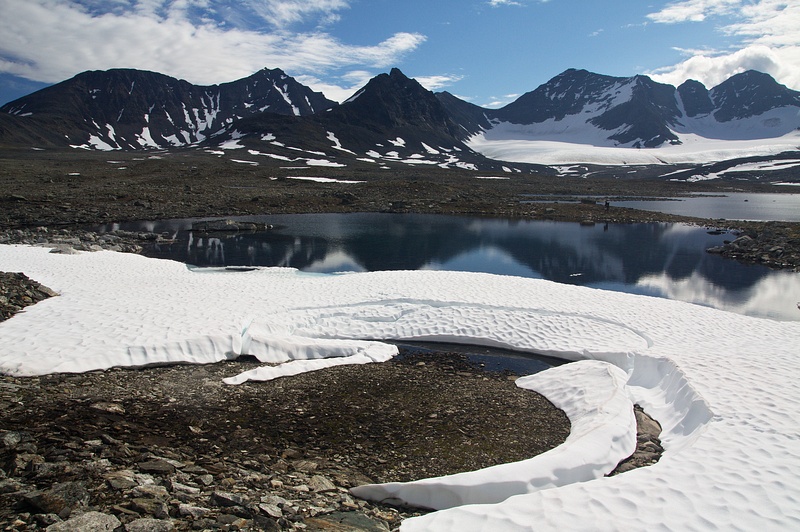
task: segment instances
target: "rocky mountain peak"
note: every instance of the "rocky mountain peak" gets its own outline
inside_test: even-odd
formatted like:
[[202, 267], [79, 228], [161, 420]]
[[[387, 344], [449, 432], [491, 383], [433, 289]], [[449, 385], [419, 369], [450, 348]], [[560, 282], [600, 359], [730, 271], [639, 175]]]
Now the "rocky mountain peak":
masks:
[[714, 110], [714, 105], [709, 95], [707, 88], [701, 83], [695, 80], [687, 80], [678, 87], [677, 91], [683, 106], [686, 116], [691, 117], [706, 115], [710, 113]]
[[389, 74], [381, 74], [370, 80], [367, 85], [348, 100], [337, 110], [339, 115], [354, 123], [371, 123], [389, 128], [406, 127], [414, 127], [424, 130], [441, 129], [456, 133], [458, 129], [434, 94], [426, 89], [414, 79], [409, 78], [398, 69], [394, 67]]
[[800, 106], [800, 92], [794, 91], [779, 83], [769, 75], [754, 70], [750, 70], [733, 76], [710, 91], [710, 97], [717, 109], [714, 115], [719, 122], [726, 122], [734, 119], [745, 118], [761, 114], [771, 109], [788, 106]]

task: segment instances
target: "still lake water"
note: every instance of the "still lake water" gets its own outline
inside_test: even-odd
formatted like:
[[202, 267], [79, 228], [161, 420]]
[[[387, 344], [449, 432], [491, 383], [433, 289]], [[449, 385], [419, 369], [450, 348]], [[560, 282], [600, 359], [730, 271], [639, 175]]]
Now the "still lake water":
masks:
[[781, 194], [730, 193], [723, 196], [700, 194], [685, 198], [648, 201], [627, 201], [611, 202], [611, 205], [686, 216], [692, 216], [713, 219], [760, 221], [785, 221], [800, 222], [800, 194], [785, 193]]
[[320, 274], [350, 271], [406, 270], [426, 269], [471, 271], [545, 279], [568, 284], [675, 299], [744, 314], [783, 320], [800, 320], [800, 274], [741, 264], [704, 251], [736, 236], [728, 234], [710, 235], [704, 228], [677, 224], [660, 223], [584, 226], [577, 223], [496, 219], [434, 215], [358, 213], [280, 215], [245, 218], [275, 225], [274, 229], [263, 232], [228, 234], [202, 234], [191, 231], [192, 219], [106, 225], [99, 230], [144, 230], [167, 234], [175, 240], [168, 244], [160, 244], [144, 252], [148, 256], [173, 259], [198, 267], [243, 266], [283, 266]]

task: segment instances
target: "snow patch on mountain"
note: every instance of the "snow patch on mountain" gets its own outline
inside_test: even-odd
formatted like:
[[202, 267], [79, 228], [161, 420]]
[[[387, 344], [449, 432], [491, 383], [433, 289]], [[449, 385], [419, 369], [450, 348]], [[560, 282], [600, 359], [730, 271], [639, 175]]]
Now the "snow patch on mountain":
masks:
[[683, 135], [695, 135], [709, 139], [726, 140], [758, 140], [771, 139], [784, 136], [797, 131], [800, 126], [800, 108], [789, 106], [771, 109], [760, 115], [720, 122], [711, 114], [694, 117], [683, 117], [673, 127], [674, 132], [683, 140]]
[[800, 149], [800, 130], [776, 138], [741, 140], [725, 140], [703, 137], [696, 134], [680, 134], [682, 145], [663, 145], [657, 148], [632, 148], [597, 145], [590, 142], [592, 133], [578, 133], [566, 139], [556, 140], [552, 137], [525, 134], [528, 130], [503, 123], [490, 130], [473, 136], [465, 142], [472, 149], [489, 158], [512, 162], [552, 165], [564, 165], [580, 163], [606, 165], [633, 164], [640, 165], [686, 163], [704, 163], [751, 156], [767, 156]]

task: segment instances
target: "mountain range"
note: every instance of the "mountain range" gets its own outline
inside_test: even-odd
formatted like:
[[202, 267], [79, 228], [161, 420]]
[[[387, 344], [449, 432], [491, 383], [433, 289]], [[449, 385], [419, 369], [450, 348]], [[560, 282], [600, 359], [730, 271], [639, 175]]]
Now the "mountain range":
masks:
[[[746, 156], [765, 156], [800, 150], [800, 93], [777, 83], [771, 76], [753, 70], [737, 74], [710, 90], [697, 81], [687, 81], [676, 88], [640, 75], [626, 78], [601, 75], [571, 68], [501, 109], [484, 109], [446, 92], [434, 94], [396, 69], [377, 76], [341, 105], [329, 100], [278, 69], [265, 69], [243, 79], [219, 85], [199, 86], [158, 73], [127, 69], [89, 71], [0, 107], [0, 146], [71, 147], [102, 150], [200, 149], [221, 155], [245, 149], [255, 164], [268, 159], [279, 164], [346, 166], [356, 161], [387, 167], [397, 163], [512, 172], [543, 169], [535, 164], [597, 163], [577, 154], [601, 150], [604, 157], [624, 159], [647, 155], [647, 162], [709, 163]], [[709, 154], [708, 144], [721, 154]]]

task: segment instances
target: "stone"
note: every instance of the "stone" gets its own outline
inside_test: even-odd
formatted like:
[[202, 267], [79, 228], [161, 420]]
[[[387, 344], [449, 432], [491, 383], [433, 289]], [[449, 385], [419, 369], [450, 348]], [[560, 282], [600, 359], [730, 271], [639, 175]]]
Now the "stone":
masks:
[[133, 471], [129, 470], [123, 470], [109, 473], [105, 476], [106, 481], [109, 486], [115, 489], [121, 490], [130, 489], [135, 487], [139, 484], [135, 480], [135, 475]]
[[336, 486], [328, 479], [321, 475], [314, 475], [310, 480], [308, 485], [311, 490], [315, 492], [323, 492], [336, 491]]
[[282, 517], [283, 513], [279, 506], [272, 504], [264, 503], [260, 503], [258, 506], [260, 510], [270, 517], [277, 519]]
[[152, 484], [148, 484], [146, 485], [138, 486], [133, 489], [133, 494], [137, 496], [141, 496], [165, 499], [169, 497], [169, 494], [166, 488], [163, 486]]
[[44, 457], [37, 454], [25, 453], [20, 453], [13, 457], [13, 459], [9, 462], [8, 467], [9, 473], [14, 474], [19, 474], [25, 471], [33, 469], [36, 466], [43, 464], [45, 461]]
[[121, 404], [112, 402], [97, 402], [90, 405], [90, 408], [101, 411], [109, 413], [120, 414], [125, 414], [125, 409]]
[[223, 507], [242, 506], [246, 506], [249, 501], [244, 497], [237, 494], [219, 491], [214, 491], [211, 495], [210, 500], [212, 504]]
[[319, 465], [315, 462], [307, 460], [296, 460], [292, 465], [296, 471], [304, 472], [309, 473], [307, 472], [312, 472], [318, 469]]
[[211, 509], [191, 505], [189, 504], [180, 504], [178, 508], [179, 514], [182, 516], [188, 516], [196, 520], [201, 518], [211, 512]]
[[201, 492], [200, 488], [195, 487], [186, 485], [178, 482], [173, 481], [171, 484], [172, 491], [180, 493], [193, 494], [198, 494]]
[[90, 498], [90, 494], [83, 484], [79, 482], [66, 482], [53, 485], [49, 490], [41, 490], [29, 493], [24, 496], [24, 501], [44, 513], [53, 513], [61, 516], [70, 515], [71, 511], [88, 504]]
[[337, 512], [321, 517], [317, 517], [306, 519], [305, 523], [314, 529], [319, 530], [359, 532], [387, 532], [391, 529], [385, 522], [374, 520], [364, 514], [355, 512]]
[[9, 431], [4, 434], [2, 438], [2, 443], [6, 449], [14, 449], [23, 441], [24, 437], [22, 432], [16, 431]]
[[168, 512], [168, 506], [162, 500], [147, 498], [132, 498], [129, 503], [129, 507], [141, 515], [150, 515], [160, 519], [169, 517]]
[[139, 470], [149, 473], [164, 474], [171, 474], [175, 472], [175, 467], [171, 464], [164, 460], [151, 460], [153, 461], [142, 462], [138, 464]]
[[208, 474], [204, 474], [197, 477], [198, 482], [199, 482], [205, 486], [209, 486], [214, 483], [214, 478], [212, 475]]
[[276, 520], [271, 519], [260, 515], [258, 515], [253, 518], [253, 525], [255, 529], [264, 532], [278, 532], [282, 529]]
[[171, 521], [151, 518], [140, 518], [125, 525], [125, 532], [171, 532], [175, 530], [175, 527]]
[[123, 524], [115, 516], [106, 514], [99, 512], [88, 512], [78, 516], [74, 517], [68, 520], [50, 525], [46, 529], [47, 532], [113, 532]]

